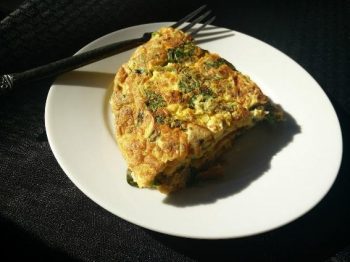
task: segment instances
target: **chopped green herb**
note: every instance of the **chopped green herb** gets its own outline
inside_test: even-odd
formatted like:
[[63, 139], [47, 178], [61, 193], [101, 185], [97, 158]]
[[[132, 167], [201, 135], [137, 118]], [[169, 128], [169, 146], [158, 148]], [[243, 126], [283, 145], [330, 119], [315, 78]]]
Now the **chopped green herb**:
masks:
[[230, 103], [222, 104], [219, 108], [221, 109], [219, 110], [229, 111], [233, 111], [235, 109], [236, 105], [234, 102], [228, 102]]
[[210, 88], [206, 87], [202, 87], [201, 90], [200, 89], [202, 95], [203, 95], [205, 99], [207, 99], [214, 96], [214, 93]]
[[225, 60], [221, 58], [218, 59], [214, 61], [209, 61], [205, 62], [205, 65], [210, 68], [210, 67], [217, 68], [224, 64], [225, 64]]
[[161, 35], [157, 32], [152, 32], [151, 36], [152, 34], [152, 37], [158, 36], [156, 35]]
[[150, 142], [155, 142], [158, 137], [160, 136], [160, 132], [158, 130], [154, 129], [148, 138]]
[[165, 122], [165, 116], [159, 115], [158, 114], [155, 118], [156, 122], [160, 124], [164, 124]]
[[195, 102], [197, 98], [197, 95], [195, 95], [191, 97], [189, 101], [189, 107], [193, 109], [195, 108]]
[[140, 111], [137, 116], [137, 123], [139, 124], [143, 122], [144, 114], [142, 111]]
[[138, 185], [134, 180], [131, 174], [133, 172], [129, 169], [127, 169], [127, 177], [126, 175], [127, 183], [130, 185], [136, 187], [138, 187]]
[[199, 88], [200, 84], [193, 76], [189, 75], [184, 75], [179, 82], [179, 87], [180, 91], [184, 93], [188, 93], [198, 88]]
[[194, 95], [190, 98], [189, 103], [189, 107], [193, 109], [195, 108], [195, 103], [199, 98], [199, 102], [205, 102], [209, 99], [215, 96], [215, 94], [211, 89], [206, 87], [202, 87], [200, 91], [202, 92], [198, 95]]
[[161, 95], [156, 93], [153, 91], [148, 91], [147, 89], [146, 94], [147, 99], [146, 104], [151, 111], [155, 111], [159, 108], [161, 107], [165, 107], [166, 106], [166, 102], [165, 101]]
[[170, 63], [174, 63], [181, 62], [189, 58], [194, 54], [195, 50], [195, 45], [191, 42], [187, 42], [175, 48], [168, 49], [167, 55], [169, 64]]
[[177, 119], [173, 120], [170, 124], [170, 127], [173, 128], [177, 128], [181, 127], [182, 123], [182, 121]]
[[143, 68], [137, 68], [139, 69], [135, 69], [135, 73], [140, 74], [144, 73], [145, 72], [147, 71]]
[[222, 65], [226, 64], [228, 66], [233, 70], [236, 70], [234, 66], [229, 62], [223, 58], [220, 58], [214, 61], [209, 61], [205, 62], [205, 66], [208, 68], [218, 68]]

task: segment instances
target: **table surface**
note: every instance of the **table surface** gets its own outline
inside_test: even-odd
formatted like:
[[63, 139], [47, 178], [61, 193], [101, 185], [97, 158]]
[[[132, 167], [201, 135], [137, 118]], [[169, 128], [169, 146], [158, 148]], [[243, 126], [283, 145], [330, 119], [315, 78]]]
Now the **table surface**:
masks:
[[[350, 1], [233, 1], [229, 4], [224, 1], [207, 1], [217, 16], [215, 25], [229, 28], [248, 34], [268, 43], [290, 56], [308, 71], [317, 81], [329, 96], [341, 123], [344, 147], [342, 164], [334, 186], [322, 201], [308, 213], [290, 224], [269, 232], [245, 238], [222, 240], [198, 240], [175, 237], [153, 232], [129, 223], [111, 214], [94, 203], [75, 187], [63, 172], [53, 155], [46, 137], [44, 121], [45, 103], [52, 79], [27, 84], [0, 99], [0, 226], [1, 256], [10, 260], [28, 259], [64, 261], [125, 261], [145, 260], [150, 261], [181, 261], [204, 260], [219, 255], [233, 261], [325, 261], [348, 261], [350, 252], [350, 208], [348, 195], [350, 183], [349, 172], [350, 96], [349, 85], [350, 52], [348, 47], [350, 43], [350, 24], [347, 18], [350, 14]], [[78, 0], [74, 1], [28, 0], [8, 16], [7, 10], [0, 10], [3, 19], [0, 23], [0, 74], [19, 71], [70, 55], [91, 41], [105, 34], [127, 26], [151, 22], [175, 20], [201, 4], [201, 1], [156, 1]]]

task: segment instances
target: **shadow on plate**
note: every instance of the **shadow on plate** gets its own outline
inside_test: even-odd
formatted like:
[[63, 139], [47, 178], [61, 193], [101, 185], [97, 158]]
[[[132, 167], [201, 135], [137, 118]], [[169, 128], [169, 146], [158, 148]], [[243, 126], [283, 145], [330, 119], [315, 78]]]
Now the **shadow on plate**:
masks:
[[198, 38], [212, 36], [219, 34], [231, 33], [232, 35], [232, 31], [229, 29], [224, 29], [226, 30], [222, 30], [210, 32], [203, 33], [199, 32], [200, 33], [196, 34], [196, 38]]
[[105, 73], [100, 72], [78, 71], [71, 71], [61, 76], [56, 79], [55, 84], [60, 85], [82, 86], [92, 87], [103, 88], [107, 89], [113, 81], [115, 74]]
[[[202, 29], [195, 37], [195, 43], [198, 44], [202, 44], [207, 42], [211, 42], [217, 40], [223, 39], [229, 37], [234, 36], [234, 34], [231, 30], [227, 29], [223, 30], [215, 30], [219, 28], [215, 27], [209, 27], [208, 29], [206, 28]], [[210, 30], [211, 31], [207, 31], [204, 29]], [[206, 32], [202, 32], [202, 31], [206, 31]]]
[[219, 199], [231, 196], [238, 193], [244, 189], [270, 169], [271, 161], [275, 155], [290, 143], [295, 135], [301, 132], [301, 129], [292, 116], [286, 113], [286, 120], [282, 122], [274, 124], [266, 123], [262, 123], [248, 131], [236, 139], [231, 150], [224, 154], [223, 158], [224, 174], [224, 178], [213, 181], [204, 182], [176, 193], [168, 195], [163, 201], [163, 203], [179, 207], [183, 207], [204, 204], [209, 204], [215, 202]]
[[217, 40], [223, 39], [229, 37], [234, 36], [234, 34], [232, 33], [230, 34], [228, 34], [214, 37], [202, 38], [197, 38], [196, 36], [195, 40], [196, 39], [195, 43], [197, 44], [201, 44], [214, 41]]

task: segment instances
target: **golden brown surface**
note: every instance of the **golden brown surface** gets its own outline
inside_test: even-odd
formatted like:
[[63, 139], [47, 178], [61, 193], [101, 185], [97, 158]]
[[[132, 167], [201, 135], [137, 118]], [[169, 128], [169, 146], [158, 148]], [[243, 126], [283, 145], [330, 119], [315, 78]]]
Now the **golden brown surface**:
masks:
[[[131, 179], [140, 187], [154, 187], [165, 193], [175, 191], [186, 186], [193, 178], [193, 171], [208, 168], [208, 160], [216, 159], [237, 133], [254, 125], [261, 120], [282, 116], [282, 111], [271, 103], [254, 82], [239, 72], [227, 61], [196, 46], [192, 41], [191, 37], [181, 31], [170, 28], [161, 28], [148, 42], [138, 48], [127, 63], [120, 68], [115, 78], [113, 94], [111, 98], [112, 109], [115, 117], [116, 137], [120, 149], [129, 166]], [[206, 170], [203, 176], [210, 176]]]

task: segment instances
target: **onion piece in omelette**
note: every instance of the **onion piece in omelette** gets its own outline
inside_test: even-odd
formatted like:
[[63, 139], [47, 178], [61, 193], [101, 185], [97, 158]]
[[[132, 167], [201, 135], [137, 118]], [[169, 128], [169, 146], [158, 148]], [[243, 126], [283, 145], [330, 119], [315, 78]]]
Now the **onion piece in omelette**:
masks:
[[114, 90], [110, 101], [115, 119], [115, 130], [117, 143], [128, 165], [127, 179], [129, 183], [141, 188], [155, 188], [164, 193], [169, 193], [186, 187], [196, 179], [208, 177], [208, 169], [230, 143], [234, 137], [264, 120], [279, 120], [283, 118], [283, 113], [280, 107], [273, 104], [270, 100], [250, 78], [236, 70], [233, 65], [218, 55], [202, 49], [195, 44], [191, 36], [177, 29], [169, 28], [162, 28], [153, 34], [149, 41], [136, 49], [129, 61], [118, 70], [114, 82]]

